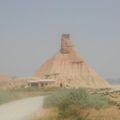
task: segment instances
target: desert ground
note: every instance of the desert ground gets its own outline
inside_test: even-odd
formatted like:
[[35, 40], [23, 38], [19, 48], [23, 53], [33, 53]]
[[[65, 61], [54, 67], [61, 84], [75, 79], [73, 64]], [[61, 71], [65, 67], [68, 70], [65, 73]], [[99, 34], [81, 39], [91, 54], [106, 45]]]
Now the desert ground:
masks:
[[[18, 99], [22, 99], [24, 100], [20, 100], [13, 102], [12, 102], [5, 104], [0, 105], [0, 119], [4, 120], [29, 120], [29, 118], [33, 120], [47, 120], [49, 119], [43, 117], [47, 117], [52, 119], [50, 120], [55, 120], [57, 115], [58, 115], [58, 109], [54, 107], [48, 108], [43, 108], [41, 111], [41, 107], [42, 103], [43, 102], [41, 97], [35, 97], [35, 96], [42, 95], [50, 95], [50, 94], [60, 88], [48, 88], [41, 90], [43, 89], [33, 88], [27, 88], [17, 89], [19, 88], [11, 90], [9, 91], [15, 96], [16, 94], [20, 96]], [[103, 96], [108, 97], [112, 105], [110, 107], [106, 108], [99, 109], [89, 108], [81, 110], [78, 109], [79, 112], [86, 116], [87, 114], [89, 117], [89, 120], [119, 120], [120, 120], [120, 115], [119, 117], [120, 111], [120, 85], [112, 85], [111, 89], [89, 89], [90, 94]], [[36, 98], [28, 98], [25, 97], [29, 97], [32, 96]], [[24, 116], [28, 117], [28, 118], [23, 118]], [[22, 94], [27, 94], [23, 96], [22, 95]], [[12, 99], [12, 101], [14, 100], [16, 99]], [[26, 98], [26, 99], [24, 99], [22, 98]], [[5, 101], [8, 102], [10, 101]], [[88, 119], [84, 119], [87, 120], [88, 120]], [[15, 95], [14, 93], [15, 91]], [[64, 120], [66, 120], [65, 118]], [[69, 120], [68, 118], [67, 120]], [[18, 108], [20, 109], [17, 109]], [[10, 118], [11, 116], [11, 119]]]
[[29, 120], [33, 114], [37, 111], [42, 109], [43, 99], [43, 97], [41, 96], [39, 97], [28, 98], [20, 100], [19, 100], [5, 104], [1, 105], [0, 108], [0, 120]]

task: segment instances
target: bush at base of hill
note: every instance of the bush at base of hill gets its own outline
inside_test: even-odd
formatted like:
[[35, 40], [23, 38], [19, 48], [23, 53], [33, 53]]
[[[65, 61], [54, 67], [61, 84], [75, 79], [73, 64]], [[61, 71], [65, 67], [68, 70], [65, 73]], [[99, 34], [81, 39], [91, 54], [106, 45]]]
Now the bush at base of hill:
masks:
[[67, 120], [87, 120], [87, 118], [88, 114], [83, 115], [83, 113], [81, 113], [81, 110], [88, 108], [94, 108], [98, 109], [107, 107], [110, 104], [109, 99], [108, 99], [105, 97], [97, 95], [93, 95], [89, 93], [86, 89], [82, 89], [82, 88], [80, 89], [64, 89], [57, 91], [45, 98], [44, 107], [57, 107], [59, 110], [58, 119], [61, 120], [66, 120], [66, 118], [70, 118]]

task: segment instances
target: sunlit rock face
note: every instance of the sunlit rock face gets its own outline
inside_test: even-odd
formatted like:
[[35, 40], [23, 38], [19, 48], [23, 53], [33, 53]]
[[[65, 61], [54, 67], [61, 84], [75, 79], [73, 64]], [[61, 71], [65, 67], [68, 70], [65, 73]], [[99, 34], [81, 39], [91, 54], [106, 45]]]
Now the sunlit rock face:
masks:
[[61, 85], [67, 87], [79, 87], [96, 88], [107, 88], [111, 86], [97, 74], [85, 61], [81, 56], [77, 50], [75, 48], [73, 44], [69, 34], [62, 34], [61, 39], [61, 47], [58, 53], [51, 58], [40, 67], [37, 71], [34, 76], [37, 77], [39, 77], [45, 79], [53, 79], [57, 81], [57, 85]]

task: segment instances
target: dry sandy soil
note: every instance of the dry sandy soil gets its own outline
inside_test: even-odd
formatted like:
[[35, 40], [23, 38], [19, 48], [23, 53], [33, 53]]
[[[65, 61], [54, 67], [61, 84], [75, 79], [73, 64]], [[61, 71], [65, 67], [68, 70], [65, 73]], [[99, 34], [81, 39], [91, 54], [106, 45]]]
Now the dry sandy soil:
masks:
[[30, 119], [35, 112], [42, 109], [43, 99], [43, 97], [39, 97], [41, 96], [37, 97], [29, 98], [25, 99], [16, 101], [1, 105], [0, 108], [0, 120], [30, 120]]

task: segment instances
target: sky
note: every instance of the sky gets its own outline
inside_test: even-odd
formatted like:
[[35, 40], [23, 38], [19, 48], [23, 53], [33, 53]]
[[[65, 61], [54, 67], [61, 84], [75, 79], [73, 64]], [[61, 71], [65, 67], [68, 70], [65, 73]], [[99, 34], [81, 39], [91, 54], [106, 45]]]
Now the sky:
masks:
[[0, 74], [7, 74], [19, 76], [29, 76], [34, 75], [35, 71], [49, 58], [58, 52], [60, 48], [60, 41], [62, 33], [69, 33], [76, 47], [82, 56], [92, 68], [96, 70], [98, 74], [105, 78], [120, 78], [120, 17], [120, 0], [0, 0]]

